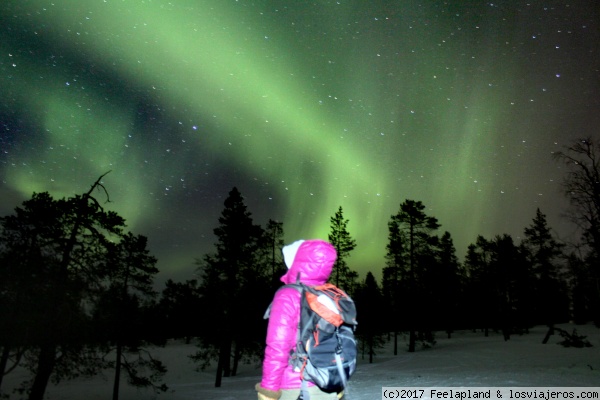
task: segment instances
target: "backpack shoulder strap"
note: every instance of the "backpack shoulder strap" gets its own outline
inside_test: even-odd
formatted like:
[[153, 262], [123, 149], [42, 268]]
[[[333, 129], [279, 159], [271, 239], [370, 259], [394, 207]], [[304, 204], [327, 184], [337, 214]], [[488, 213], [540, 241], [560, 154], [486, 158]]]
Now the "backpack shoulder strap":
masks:
[[[304, 284], [297, 282], [299, 283], [287, 284], [286, 284], [282, 286], [277, 289], [276, 293], [283, 289], [288, 288], [293, 288], [301, 293], [303, 293], [302, 292], [306, 286]], [[264, 314], [263, 319], [269, 319], [272, 306], [272, 302], [271, 302]]]

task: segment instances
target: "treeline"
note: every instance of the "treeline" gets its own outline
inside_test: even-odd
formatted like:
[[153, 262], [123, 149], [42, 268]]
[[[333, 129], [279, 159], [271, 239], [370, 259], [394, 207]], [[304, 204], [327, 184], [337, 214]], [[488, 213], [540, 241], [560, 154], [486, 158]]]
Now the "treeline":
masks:
[[[152, 356], [151, 349], [175, 338], [197, 343], [197, 351], [192, 357], [200, 369], [216, 364], [215, 386], [220, 386], [223, 377], [236, 376], [240, 363], [259, 363], [263, 354], [266, 325], [263, 315], [286, 269], [280, 255], [284, 236], [283, 223], [269, 220], [265, 226], [254, 223], [239, 191], [234, 187], [227, 197], [215, 231], [215, 251], [198, 259], [195, 278], [182, 282], [167, 281], [161, 292], [153, 290], [157, 259], [148, 253], [146, 238], [127, 231], [124, 218], [104, 209], [96, 194], [110, 200], [100, 177], [85, 194], [55, 201], [48, 193], [35, 194], [11, 215], [0, 218], [0, 391], [3, 377], [19, 366], [30, 371], [31, 379], [21, 383], [20, 394], [32, 400], [42, 400], [48, 383], [113, 371], [113, 399], [118, 400], [121, 375], [131, 384], [161, 392], [168, 389], [162, 379], [167, 368]], [[536, 323], [550, 325], [568, 320], [600, 322], [599, 268], [600, 230], [600, 168], [596, 155], [600, 149], [587, 138], [555, 156], [568, 164], [570, 172], [565, 181], [565, 191], [574, 204], [572, 218], [581, 227], [582, 239], [576, 248], [559, 242], [553, 235], [544, 215], [539, 209], [517, 244], [508, 234], [490, 238], [478, 237], [468, 248], [464, 262], [458, 260], [450, 232], [442, 232], [438, 219], [425, 213], [425, 206], [419, 201], [406, 199], [389, 219], [387, 251], [379, 283], [371, 271], [361, 280], [346, 262], [358, 245], [351, 235], [341, 206], [331, 218], [329, 239], [339, 254], [330, 280], [354, 296], [359, 314], [358, 335], [363, 353], [372, 359], [383, 342], [392, 339], [398, 354], [398, 335], [406, 333], [409, 338], [408, 351], [435, 344], [434, 331], [443, 331], [450, 336], [455, 329], [499, 330], [508, 341], [511, 334], [525, 332]]]
[[386, 313], [390, 318], [381, 317], [375, 320], [388, 322], [380, 324], [373, 334], [395, 333], [394, 350], [397, 355], [397, 332], [409, 332], [408, 351], [414, 351], [417, 344], [431, 347], [435, 342], [433, 331], [445, 331], [449, 338], [455, 329], [479, 329], [487, 335], [490, 330], [501, 331], [507, 341], [512, 333], [522, 333], [537, 324], [551, 325], [569, 321], [576, 312], [583, 318], [583, 310], [572, 309], [571, 287], [567, 285], [569, 274], [563, 251], [564, 246], [553, 238], [545, 217], [539, 209], [530, 226], [524, 229], [523, 240], [517, 245], [509, 234], [499, 235], [490, 239], [479, 236], [474, 244], [469, 245], [464, 262], [458, 262], [450, 233], [436, 234], [440, 226], [436, 218], [425, 215], [424, 206], [420, 201], [406, 200], [389, 222], [389, 243], [380, 291], [386, 304]]

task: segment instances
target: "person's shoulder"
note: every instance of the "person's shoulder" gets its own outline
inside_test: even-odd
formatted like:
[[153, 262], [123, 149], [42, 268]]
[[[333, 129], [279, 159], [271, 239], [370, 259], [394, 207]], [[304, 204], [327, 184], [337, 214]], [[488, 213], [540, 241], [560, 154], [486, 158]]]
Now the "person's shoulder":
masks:
[[274, 300], [284, 300], [291, 299], [295, 300], [299, 298], [302, 288], [298, 285], [293, 285], [285, 285], [279, 288], [275, 294]]

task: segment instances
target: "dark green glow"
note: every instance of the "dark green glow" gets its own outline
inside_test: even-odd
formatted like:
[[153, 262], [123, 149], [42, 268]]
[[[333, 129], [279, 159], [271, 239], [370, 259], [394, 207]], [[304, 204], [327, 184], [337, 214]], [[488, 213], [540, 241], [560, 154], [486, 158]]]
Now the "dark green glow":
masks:
[[[215, 225], [225, 195], [235, 184], [248, 199], [249, 207], [262, 224], [269, 218], [283, 220], [287, 240], [328, 236], [330, 218], [341, 204], [358, 247], [349, 261], [351, 267], [378, 270], [383, 264], [388, 220], [405, 198], [421, 200], [455, 239], [459, 253], [480, 234], [520, 233], [539, 207], [551, 218], [558, 213], [556, 184], [560, 177], [549, 152], [559, 149], [571, 132], [552, 130], [554, 121], [561, 120], [572, 108], [555, 73], [566, 69], [546, 65], [546, 59], [529, 60], [534, 47], [529, 20], [543, 9], [521, 9], [522, 20], [505, 18], [514, 11], [483, 5], [477, 11], [407, 2], [384, 8], [366, 6], [362, 1], [319, 2], [307, 6], [294, 2], [195, 1], [97, 1], [84, 4], [74, 0], [7, 2], [5, 16], [18, 14], [23, 28], [58, 50], [76, 56], [87, 71], [78, 73], [58, 59], [56, 68], [24, 56], [14, 44], [1, 45], [4, 73], [0, 88], [13, 94], [13, 101], [34, 117], [40, 144], [14, 147], [2, 169], [5, 192], [17, 191], [25, 199], [34, 191], [50, 191], [57, 197], [83, 191], [98, 175], [112, 169], [106, 179], [115, 208], [124, 215], [131, 230], [142, 230], [160, 251], [160, 264], [176, 269], [188, 264], [214, 242], [209, 232]], [[550, 54], [552, 43], [570, 43], [571, 38], [550, 26], [543, 38], [555, 38], [536, 54]], [[162, 124], [139, 115], [142, 102]], [[167, 246], [151, 232], [156, 229], [173, 243]]]

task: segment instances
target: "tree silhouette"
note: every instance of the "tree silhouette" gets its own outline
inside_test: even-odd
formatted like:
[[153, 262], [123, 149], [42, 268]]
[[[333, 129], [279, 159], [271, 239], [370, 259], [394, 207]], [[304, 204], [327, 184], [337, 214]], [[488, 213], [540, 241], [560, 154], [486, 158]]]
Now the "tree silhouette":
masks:
[[423, 319], [420, 308], [424, 300], [422, 296], [422, 292], [418, 286], [419, 282], [417, 269], [421, 266], [421, 269], [425, 268], [424, 263], [427, 257], [432, 255], [433, 251], [431, 247], [432, 241], [431, 233], [440, 227], [436, 218], [427, 216], [424, 211], [425, 207], [422, 202], [407, 199], [400, 205], [400, 209], [397, 214], [392, 216], [392, 220], [395, 220], [398, 225], [398, 229], [404, 233], [406, 239], [407, 265], [406, 277], [407, 285], [407, 295], [411, 302], [414, 306], [406, 307], [407, 321], [409, 328], [409, 352], [414, 352], [415, 350], [417, 327]]
[[515, 245], [510, 234], [498, 235], [493, 240], [487, 240], [479, 235], [476, 244], [471, 244], [465, 260], [465, 265], [469, 275], [469, 281], [467, 285], [467, 297], [475, 306], [472, 310], [475, 324], [484, 330], [487, 337], [490, 328], [502, 330], [505, 340], [509, 340], [512, 332], [516, 329], [521, 332], [527, 330], [530, 325], [533, 303], [532, 290], [535, 286], [531, 268], [519, 246]]
[[505, 340], [509, 340], [514, 327], [521, 329], [527, 328], [527, 319], [518, 314], [528, 313], [530, 307], [529, 298], [523, 288], [531, 289], [533, 283], [530, 277], [530, 272], [511, 236], [505, 234], [496, 236], [491, 243], [491, 258], [489, 266], [494, 278], [494, 291], [496, 298], [496, 309], [498, 317], [497, 323], [501, 329]]
[[568, 320], [568, 299], [565, 286], [559, 276], [559, 269], [564, 258], [562, 250], [564, 245], [555, 240], [547, 224], [546, 217], [538, 208], [531, 225], [524, 230], [524, 238], [521, 244], [523, 253], [531, 267], [536, 280], [535, 291], [535, 308], [536, 318], [531, 322], [544, 324], [552, 328], [555, 322], [564, 322]]
[[201, 318], [194, 317], [199, 312], [201, 312], [202, 303], [200, 290], [198, 280], [194, 279], [188, 280], [182, 283], [177, 283], [170, 279], [165, 282], [165, 287], [162, 292], [160, 301], [158, 306], [160, 319], [162, 317], [162, 323], [157, 325], [161, 330], [161, 337], [165, 339], [172, 338], [185, 338], [186, 343], [190, 343], [192, 338], [202, 335], [202, 329], [208, 329], [210, 325], [207, 321], [203, 322]]
[[581, 256], [571, 251], [567, 256], [567, 267], [571, 277], [570, 290], [572, 309], [572, 317], [575, 323], [580, 324], [586, 323], [593, 312], [592, 307], [592, 303], [589, 298], [594, 289], [589, 286], [593, 285], [593, 280], [591, 277], [590, 268]]
[[[96, 312], [100, 329], [105, 331], [104, 339], [113, 345], [108, 348], [106, 352], [114, 350], [115, 359], [110, 366], [114, 368], [113, 400], [118, 400], [121, 374], [122, 370], [126, 372], [129, 384], [139, 387], [151, 387], [158, 392], [166, 392], [167, 386], [154, 383], [166, 373], [166, 368], [143, 347], [146, 324], [143, 318], [143, 306], [149, 306], [157, 294], [153, 289], [153, 279], [158, 270], [155, 266], [157, 260], [147, 250], [147, 238], [143, 236], [136, 236], [129, 232], [124, 234], [118, 243], [109, 243], [105, 267], [107, 271], [106, 284], [107, 288]], [[149, 370], [150, 376], [141, 375], [141, 370]]]
[[445, 329], [449, 339], [454, 328], [453, 327], [460, 323], [457, 320], [461, 314], [459, 308], [461, 300], [463, 279], [464, 275], [457, 257], [451, 236], [449, 232], [445, 232], [439, 240], [438, 247], [437, 262], [432, 265], [432, 276], [429, 283], [431, 285], [429, 290], [431, 297], [434, 301], [435, 313], [437, 317], [437, 327]]
[[337, 254], [337, 258], [334, 265], [332, 274], [334, 284], [352, 295], [354, 283], [358, 275], [355, 271], [350, 270], [345, 260], [349, 256], [351, 251], [355, 249], [356, 243], [348, 231], [347, 227], [349, 220], [344, 219], [341, 205], [334, 216], [330, 218], [331, 226], [331, 230], [327, 240], [335, 247]]
[[382, 347], [384, 342], [383, 337], [386, 319], [389, 314], [380, 289], [373, 274], [369, 271], [364, 280], [359, 286], [354, 297], [357, 308], [357, 314], [360, 318], [360, 329], [356, 330], [359, 337], [363, 355], [366, 351], [369, 356], [369, 363], [372, 363], [377, 349]]
[[568, 168], [568, 172], [563, 182], [564, 193], [570, 201], [572, 207], [571, 218], [582, 231], [582, 243], [589, 249], [584, 256], [586, 265], [588, 266], [590, 283], [586, 295], [590, 297], [591, 316], [597, 324], [600, 324], [600, 144], [593, 139], [588, 137], [576, 141], [562, 152], [558, 152], [554, 154], [555, 159], [565, 163]]
[[281, 250], [284, 245], [283, 237], [284, 235], [282, 222], [278, 222], [270, 219], [267, 223], [264, 234], [264, 249], [268, 251], [266, 255], [270, 262], [271, 268], [271, 283], [274, 290], [278, 285], [279, 277], [283, 275], [285, 271], [281, 253]]
[[14, 333], [4, 338], [3, 348], [27, 348], [26, 354], [34, 380], [28, 390], [30, 400], [42, 400], [51, 375], [55, 382], [78, 375], [83, 370], [87, 373], [93, 373], [99, 366], [92, 361], [84, 368], [82, 364], [87, 358], [83, 356], [92, 335], [90, 312], [86, 306], [94, 303], [106, 273], [102, 262], [111, 239], [118, 239], [124, 226], [124, 220], [114, 212], [106, 211], [92, 194], [97, 188], [105, 191], [101, 180], [104, 174], [93, 184], [88, 192], [68, 199], [55, 200], [47, 193], [34, 193], [31, 199], [24, 202], [22, 208], [16, 207], [15, 214], [0, 219], [1, 228], [0, 241], [4, 260], [10, 261], [0, 266], [1, 291], [3, 300], [18, 305], [13, 316], [16, 330], [7, 330]]
[[400, 318], [401, 306], [404, 302], [403, 299], [405, 291], [402, 289], [406, 281], [405, 274], [409, 267], [407, 257], [405, 232], [400, 229], [399, 221], [392, 217], [388, 223], [388, 243], [386, 246], [386, 265], [382, 271], [382, 290], [383, 296], [390, 309], [390, 314], [395, 317], [387, 319], [389, 329], [393, 331], [394, 337], [393, 351], [394, 355], [398, 355], [398, 333], [404, 327]]
[[496, 321], [495, 306], [496, 302], [495, 293], [495, 277], [489, 267], [491, 256], [491, 243], [479, 234], [475, 244], [469, 244], [464, 263], [468, 278], [468, 280], [465, 288], [466, 292], [467, 305], [469, 306], [470, 321], [474, 328], [482, 328], [486, 337], [487, 337], [493, 321]]
[[[257, 351], [248, 341], [249, 336], [253, 338], [263, 325], [255, 321], [262, 321], [263, 305], [260, 301], [248, 301], [248, 290], [252, 289], [252, 293], [267, 293], [270, 281], [267, 265], [260, 263], [261, 246], [264, 242], [264, 231], [259, 225], [255, 225], [239, 191], [234, 187], [225, 201], [218, 227], [214, 229], [217, 240], [215, 253], [206, 255], [200, 265], [202, 280], [200, 291], [202, 295], [204, 318], [210, 321], [212, 330], [203, 333], [201, 340], [201, 350], [193, 356], [194, 360], [205, 363], [217, 357], [217, 366], [215, 386], [220, 388], [222, 376], [227, 377], [235, 374], [237, 364], [246, 350]], [[251, 324], [243, 325], [241, 321], [251, 320]], [[239, 329], [240, 324], [246, 328]]]

